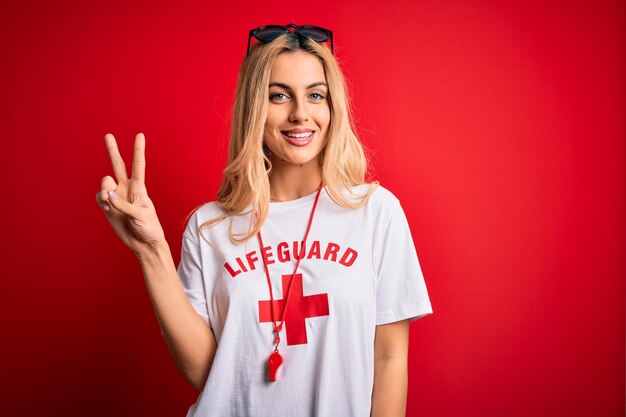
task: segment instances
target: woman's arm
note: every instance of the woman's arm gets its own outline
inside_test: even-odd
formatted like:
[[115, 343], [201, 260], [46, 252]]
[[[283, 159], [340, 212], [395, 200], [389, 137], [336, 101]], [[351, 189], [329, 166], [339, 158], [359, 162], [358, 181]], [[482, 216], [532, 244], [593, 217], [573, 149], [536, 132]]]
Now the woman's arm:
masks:
[[408, 377], [408, 354], [409, 324], [408, 319], [396, 322], [377, 326], [376, 329], [374, 351], [374, 382], [372, 400], [372, 417], [404, 417], [406, 413], [406, 408]]
[[194, 309], [185, 294], [166, 241], [162, 241], [153, 251], [142, 253], [139, 257], [144, 274], [145, 281], [163, 336], [174, 361], [177, 367], [186, 380], [198, 390], [202, 390], [208, 376], [213, 360], [217, 346], [213, 333], [209, 327]]
[[[139, 258], [143, 270], [145, 282], [165, 341], [179, 370], [188, 382], [198, 389], [202, 389], [208, 375], [217, 347], [212, 331], [188, 300], [181, 283], [153, 203], [148, 195], [145, 183], [145, 136], [140, 132], [135, 139], [132, 169], [132, 177], [128, 178], [128, 173], [114, 137], [110, 134], [105, 135], [105, 141], [117, 182], [110, 176], [103, 177], [101, 184], [101, 191], [96, 194], [96, 198], [117, 235]], [[114, 268], [110, 268], [115, 274]]]

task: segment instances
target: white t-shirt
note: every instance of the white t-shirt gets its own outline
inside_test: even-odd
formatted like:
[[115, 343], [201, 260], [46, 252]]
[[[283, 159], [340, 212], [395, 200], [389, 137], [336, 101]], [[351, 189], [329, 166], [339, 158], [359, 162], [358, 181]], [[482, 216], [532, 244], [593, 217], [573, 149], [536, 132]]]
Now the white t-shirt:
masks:
[[[433, 312], [406, 217], [397, 198], [380, 184], [366, 205], [356, 210], [341, 207], [322, 189], [304, 253], [302, 243], [316, 193], [291, 201], [270, 203], [269, 212], [261, 231], [273, 290], [275, 320], [280, 323], [284, 296], [298, 256], [304, 255], [294, 279], [279, 348], [284, 360], [275, 383], [269, 380], [268, 359], [274, 348], [273, 326], [270, 313], [270, 296], [259, 243], [256, 237], [236, 246], [227, 238], [231, 219], [234, 233], [249, 230], [250, 214], [230, 218], [210, 227], [203, 228], [203, 234], [217, 249], [212, 248], [198, 235], [198, 225], [222, 213], [215, 202], [206, 203], [191, 216], [183, 236], [182, 253], [178, 274], [191, 304], [214, 332], [218, 347], [206, 384], [197, 401], [188, 411], [187, 417], [304, 417], [323, 416], [370, 417], [374, 370], [374, 340], [376, 326], [406, 319], [414, 320]], [[364, 194], [369, 184], [351, 187], [353, 193]]]

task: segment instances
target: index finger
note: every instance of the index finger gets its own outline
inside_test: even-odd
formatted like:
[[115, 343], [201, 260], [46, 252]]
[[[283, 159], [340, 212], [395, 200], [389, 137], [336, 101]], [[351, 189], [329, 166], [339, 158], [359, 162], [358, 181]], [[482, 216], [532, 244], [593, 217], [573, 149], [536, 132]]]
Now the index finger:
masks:
[[132, 178], [137, 180], [143, 183], [145, 180], [145, 137], [143, 133], [137, 134], [135, 139], [133, 160], [132, 169]]
[[105, 144], [107, 148], [112, 164], [113, 170], [118, 182], [128, 180], [125, 165], [121, 156], [114, 137], [112, 134], [109, 133], [105, 135]]

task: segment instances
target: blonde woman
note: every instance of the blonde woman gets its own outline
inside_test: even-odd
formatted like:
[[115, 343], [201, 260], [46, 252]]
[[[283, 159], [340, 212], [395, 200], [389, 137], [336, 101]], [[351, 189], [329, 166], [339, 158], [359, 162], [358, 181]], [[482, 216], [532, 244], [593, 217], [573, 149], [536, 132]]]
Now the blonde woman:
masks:
[[127, 175], [113, 135], [104, 136], [117, 181], [107, 175], [96, 198], [118, 236], [137, 254], [162, 333], [177, 367], [188, 382], [202, 392], [187, 416], [243, 417], [332, 416], [405, 416], [409, 322], [433, 312], [404, 212], [396, 196], [376, 182], [366, 183], [367, 159], [351, 124], [349, 103], [342, 73], [334, 56], [332, 32], [321, 27], [268, 25], [250, 31], [247, 53], [240, 68], [231, 128], [228, 162], [216, 201], [208, 202], [191, 212], [183, 235], [181, 259], [177, 269], [144, 182], [145, 162], [145, 137], [136, 135], [131, 179]]

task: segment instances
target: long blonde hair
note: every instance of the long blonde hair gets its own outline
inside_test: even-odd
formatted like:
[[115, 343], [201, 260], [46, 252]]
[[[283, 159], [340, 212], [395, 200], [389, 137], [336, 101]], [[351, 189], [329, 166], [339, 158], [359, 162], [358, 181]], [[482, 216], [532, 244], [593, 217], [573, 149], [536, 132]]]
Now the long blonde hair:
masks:
[[217, 202], [224, 212], [222, 215], [204, 222], [199, 227], [200, 236], [210, 245], [202, 233], [202, 228], [210, 226], [231, 216], [247, 214], [244, 210], [250, 206], [253, 213], [248, 233], [233, 233], [231, 221], [229, 236], [232, 243], [244, 243], [257, 234], [267, 216], [270, 198], [270, 188], [269, 177], [272, 167], [267, 151], [263, 145], [264, 126], [268, 113], [268, 97], [270, 74], [273, 63], [279, 54], [300, 51], [311, 53], [319, 59], [323, 66], [329, 91], [328, 98], [331, 112], [327, 143], [317, 158], [322, 171], [323, 182], [332, 200], [343, 207], [355, 209], [364, 206], [376, 188], [378, 181], [372, 181], [373, 186], [366, 193], [351, 201], [342, 192], [342, 188], [368, 183], [365, 179], [368, 163], [366, 154], [352, 127], [352, 114], [343, 74], [335, 57], [326, 45], [290, 34], [284, 34], [271, 42], [257, 44], [242, 62], [237, 83], [231, 126], [228, 161], [217, 195]]

